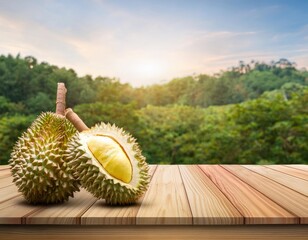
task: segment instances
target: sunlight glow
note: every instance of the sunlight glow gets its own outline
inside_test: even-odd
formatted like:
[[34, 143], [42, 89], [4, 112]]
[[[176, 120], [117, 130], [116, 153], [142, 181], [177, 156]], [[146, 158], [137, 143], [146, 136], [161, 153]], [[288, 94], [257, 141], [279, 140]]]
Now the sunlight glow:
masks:
[[137, 62], [134, 64], [133, 71], [140, 76], [145, 77], [158, 77], [165, 73], [166, 68], [165, 64], [163, 62], [151, 60], [142, 60], [144, 61]]

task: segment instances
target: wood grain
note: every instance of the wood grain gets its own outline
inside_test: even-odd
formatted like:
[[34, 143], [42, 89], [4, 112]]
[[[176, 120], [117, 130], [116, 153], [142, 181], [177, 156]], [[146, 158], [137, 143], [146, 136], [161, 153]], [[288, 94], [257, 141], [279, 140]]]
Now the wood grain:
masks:
[[308, 196], [308, 182], [302, 179], [280, 172], [274, 170], [263, 166], [251, 165], [245, 165], [244, 167], [259, 174], [277, 182], [307, 196]]
[[236, 165], [222, 165], [222, 167], [226, 169], [257, 190], [269, 198], [277, 203], [288, 211], [299, 217], [300, 217], [300, 224], [308, 224], [308, 198], [305, 196], [293, 190], [265, 177], [246, 168], [242, 166]]
[[[92, 205], [81, 217], [81, 224], [84, 225], [132, 225], [136, 224], [136, 216], [143, 200], [144, 196], [135, 204], [128, 206], [122, 207], [124, 206], [110, 206], [106, 205], [104, 200], [99, 200]], [[157, 167], [156, 165], [150, 165], [150, 169], [149, 173], [152, 177]]]
[[11, 172], [10, 169], [2, 169], [4, 170], [0, 171], [0, 179], [5, 178], [11, 176]]
[[265, 167], [281, 172], [303, 179], [308, 181], [308, 172], [304, 171], [294, 168], [282, 165], [265, 165]]
[[24, 198], [20, 195], [18, 195], [0, 204], [0, 224], [20, 224], [24, 223], [23, 218], [23, 217], [36, 211], [39, 210], [39, 207], [34, 205], [28, 204]]
[[14, 184], [13, 181], [13, 177], [11, 176], [4, 178], [1, 179], [0, 184], [0, 189]]
[[21, 194], [22, 193], [19, 193], [16, 186], [14, 185], [10, 185], [5, 187], [4, 187], [0, 189], [0, 203], [1, 203], [17, 196]]
[[76, 193], [74, 198], [72, 198], [67, 202], [60, 204], [50, 205], [46, 205], [41, 208], [37, 211], [32, 214], [28, 215], [25, 219], [26, 224], [80, 224], [80, 218], [83, 213], [89, 208], [90, 208], [97, 199], [95, 198], [89, 193], [85, 189], [81, 189], [80, 192]]
[[[185, 165], [177, 166], [161, 165], [157, 167], [145, 196], [135, 206], [107, 207], [103, 201], [99, 201], [84, 190], [76, 194], [74, 198], [63, 204], [53, 205], [32, 205], [27, 203], [18, 191], [16, 186], [12, 183], [9, 168], [2, 168], [0, 182], [0, 224], [31, 224], [45, 224], [49, 225], [56, 224], [63, 224], [67, 226], [71, 224], [77, 225], [84, 224], [89, 225], [93, 224], [110, 225], [137, 225], [142, 228], [140, 225], [171, 225], [176, 224], [180, 225], [235, 224], [244, 224], [242, 215], [244, 215], [246, 223], [295, 223], [308, 224], [308, 197], [304, 195], [306, 193], [308, 169], [306, 170], [306, 165], [269, 166], [207, 165], [202, 167]], [[302, 225], [302, 227], [308, 228], [308, 226]]]
[[256, 225], [210, 226], [75, 226], [65, 225], [67, 226], [40, 225], [36, 226], [32, 225], [28, 226], [23, 225], [15, 226], [0, 226], [0, 240], [40, 240], [44, 239], [53, 240], [74, 240], [78, 239], [85, 240], [117, 240], [121, 239], [130, 240], [187, 240], [198, 240], [202, 239], [221, 240], [239, 240], [241, 239], [252, 240], [307, 240], [308, 232], [308, 227], [301, 225]]
[[198, 166], [179, 166], [185, 188], [191, 209], [193, 217], [193, 224], [197, 225], [200, 224], [243, 224], [243, 217], [238, 211], [221, 192], [206, 175], [202, 172]]
[[294, 168], [304, 171], [308, 172], [308, 165], [285, 165], [285, 166]]
[[225, 195], [240, 212], [245, 218], [245, 224], [295, 224], [299, 222], [299, 218], [291, 214], [271, 200], [263, 195], [258, 191], [248, 185], [220, 166], [200, 165], [200, 167], [204, 172], [216, 185]]
[[136, 224], [140, 225], [145, 224], [170, 224], [192, 224], [192, 217], [189, 204], [187, 198], [186, 194], [180, 174], [178, 166], [172, 165], [158, 166], [152, 179], [151, 183], [140, 208], [137, 215]]
[[10, 166], [8, 165], [0, 165], [0, 171], [7, 170], [5, 169], [10, 169]]

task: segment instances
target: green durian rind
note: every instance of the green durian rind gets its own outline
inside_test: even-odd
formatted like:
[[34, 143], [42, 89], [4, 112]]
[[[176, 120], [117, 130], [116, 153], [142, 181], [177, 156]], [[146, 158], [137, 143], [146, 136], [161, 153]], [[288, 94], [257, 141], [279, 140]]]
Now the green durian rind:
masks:
[[47, 203], [59, 203], [67, 200], [72, 197], [74, 192], [79, 190], [80, 183], [77, 179], [75, 171], [69, 167], [64, 155], [68, 142], [73, 135], [77, 132], [73, 125], [65, 118], [51, 112], [47, 112], [41, 114], [21, 136], [16, 143], [11, 154], [11, 158], [9, 161], [14, 182], [27, 201], [34, 204]]
[[[78, 172], [81, 185], [96, 197], [100, 199], [105, 199], [106, 203], [112, 205], [122, 205], [131, 204], [137, 201], [143, 194], [147, 190], [149, 182], [149, 175], [148, 173], [149, 169], [145, 158], [142, 154], [139, 146], [134, 138], [122, 129], [110, 124], [101, 123], [96, 125], [92, 128], [82, 133], [78, 133], [73, 137], [68, 146], [67, 152], [70, 166]], [[88, 147], [81, 139], [82, 134], [112, 136], [112, 138], [116, 140], [120, 139], [123, 144], [122, 148], [128, 150], [133, 153], [133, 159], [129, 159], [132, 161], [138, 161], [131, 165], [133, 166], [137, 166], [137, 169], [133, 169], [133, 174], [137, 174], [137, 180], [134, 186], [131, 185], [114, 178], [105, 171], [103, 171], [93, 163], [98, 161], [85, 149]]]

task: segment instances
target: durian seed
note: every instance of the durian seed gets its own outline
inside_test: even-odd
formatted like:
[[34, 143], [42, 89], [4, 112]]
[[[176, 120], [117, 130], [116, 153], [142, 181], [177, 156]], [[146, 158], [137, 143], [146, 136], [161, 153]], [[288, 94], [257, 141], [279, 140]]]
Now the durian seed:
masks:
[[87, 143], [88, 147], [94, 156], [108, 173], [115, 178], [122, 181], [126, 183], [130, 182], [132, 178], [132, 166], [130, 161], [128, 157], [119, 144], [111, 138], [107, 136], [94, 136], [89, 139]]

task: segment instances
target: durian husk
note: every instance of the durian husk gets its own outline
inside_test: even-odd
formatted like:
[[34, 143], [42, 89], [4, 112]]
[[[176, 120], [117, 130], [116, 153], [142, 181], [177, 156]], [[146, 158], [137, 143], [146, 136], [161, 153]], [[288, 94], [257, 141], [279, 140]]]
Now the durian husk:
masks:
[[[78, 172], [78, 177], [81, 182], [81, 185], [96, 197], [100, 199], [105, 199], [106, 203], [112, 205], [125, 205], [135, 203], [143, 194], [147, 190], [149, 182], [149, 168], [137, 142], [136, 139], [122, 129], [110, 124], [100, 123], [89, 129], [80, 133], [76, 133], [69, 143], [67, 151], [67, 157], [70, 166]], [[108, 136], [117, 141], [129, 157], [132, 165], [134, 174], [131, 183], [125, 183], [111, 176], [94, 157], [87, 145], [85, 139], [94, 136], [101, 136]]]
[[41, 114], [23, 134], [16, 143], [13, 149], [9, 163], [13, 177], [13, 181], [28, 202], [33, 204], [48, 203], [57, 203], [65, 201], [72, 197], [74, 192], [79, 190], [79, 183], [74, 170], [70, 168], [64, 154], [66, 152], [68, 142], [76, 132], [74, 126], [64, 117], [51, 112], [47, 112]]

